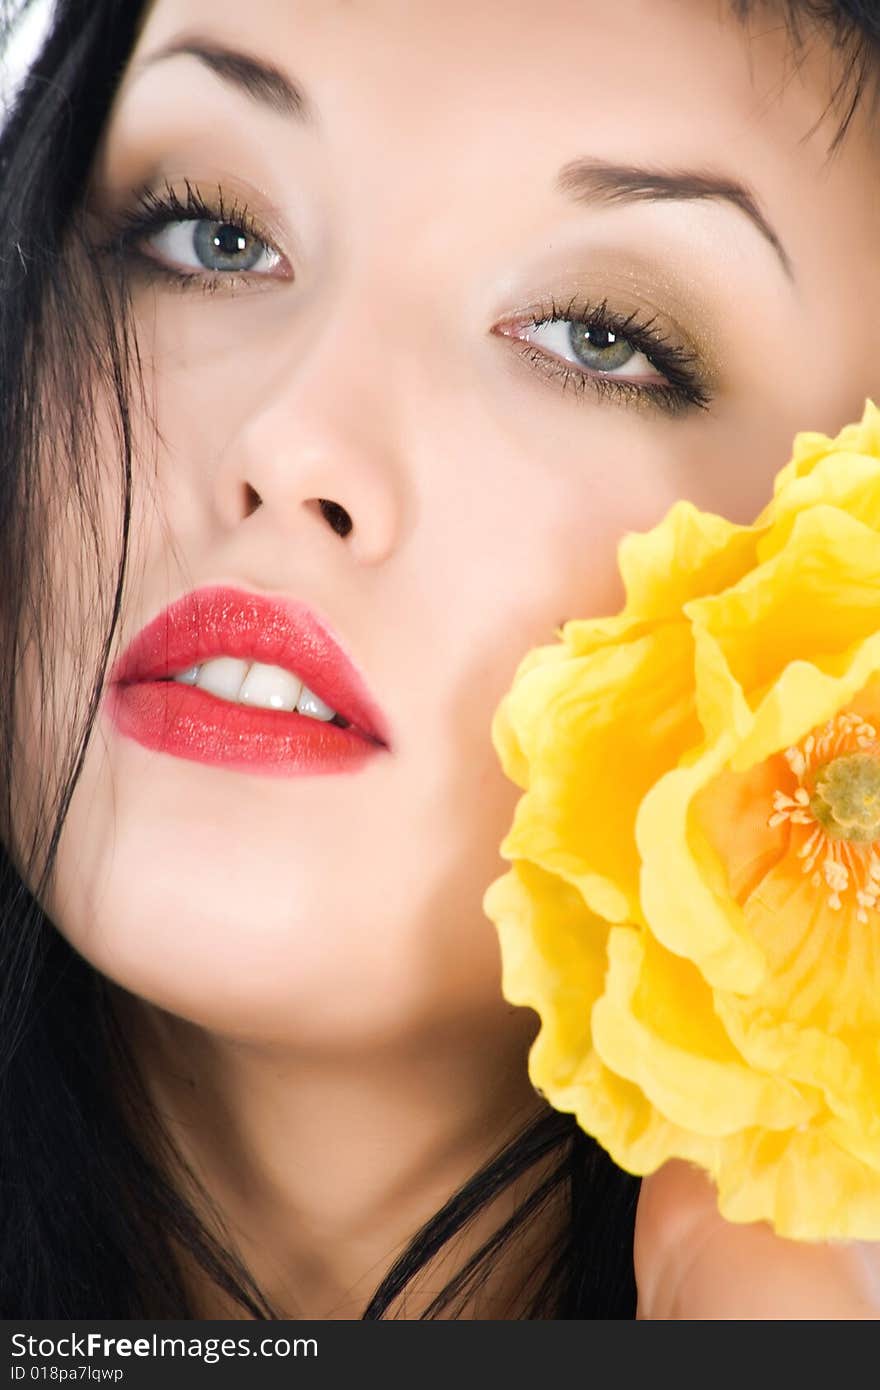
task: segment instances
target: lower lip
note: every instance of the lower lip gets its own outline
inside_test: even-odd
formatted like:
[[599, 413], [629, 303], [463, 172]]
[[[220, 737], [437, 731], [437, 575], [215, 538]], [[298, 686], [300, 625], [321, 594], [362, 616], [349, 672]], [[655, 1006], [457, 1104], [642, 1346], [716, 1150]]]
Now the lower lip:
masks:
[[170, 680], [111, 685], [104, 705], [115, 729], [149, 749], [196, 762], [273, 776], [290, 776], [354, 771], [380, 751], [382, 747], [353, 730], [293, 712], [256, 708], [222, 700], [194, 686]]

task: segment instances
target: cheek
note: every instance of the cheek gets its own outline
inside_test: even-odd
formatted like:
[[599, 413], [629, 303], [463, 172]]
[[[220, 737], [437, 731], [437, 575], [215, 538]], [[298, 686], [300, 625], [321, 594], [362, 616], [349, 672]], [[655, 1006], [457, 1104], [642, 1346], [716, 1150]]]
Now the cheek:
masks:
[[174, 1013], [228, 1035], [332, 1046], [398, 1036], [426, 1026], [504, 1024], [496, 936], [480, 907], [487, 882], [505, 869], [496, 848], [510, 821], [516, 791], [501, 774], [490, 745], [463, 732], [459, 742], [428, 737], [422, 749], [398, 764], [390, 758], [348, 776], [299, 778], [283, 785], [157, 755], [111, 735], [93, 742], [69, 813], [48, 911], [61, 930], [95, 966], [128, 989]]

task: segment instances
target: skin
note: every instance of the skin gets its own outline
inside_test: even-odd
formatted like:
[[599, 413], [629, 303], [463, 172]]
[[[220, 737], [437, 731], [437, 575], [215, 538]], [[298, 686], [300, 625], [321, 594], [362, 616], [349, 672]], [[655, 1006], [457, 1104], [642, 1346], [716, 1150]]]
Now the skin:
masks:
[[[490, 719], [523, 653], [568, 617], [614, 610], [622, 600], [615, 550], [624, 531], [652, 526], [678, 496], [745, 522], [760, 509], [797, 429], [839, 430], [877, 384], [880, 213], [872, 189], [877, 153], [862, 115], [830, 160], [829, 51], [820, 35], [796, 71], [782, 25], [758, 18], [751, 33], [706, 0], [557, 0], [407, 5], [390, 0], [252, 0], [246, 8], [193, 0], [155, 0], [112, 113], [94, 172], [92, 202], [99, 223], [125, 205], [145, 178], [245, 202], [293, 273], [204, 294], [141, 275], [133, 283], [137, 329], [161, 440], [135, 497], [135, 556], [115, 651], [167, 604], [197, 585], [228, 582], [304, 599], [331, 622], [360, 666], [392, 726], [392, 750], [353, 775], [274, 780], [158, 755], [120, 737], [101, 715], [68, 816], [48, 911], [74, 946], [121, 988], [138, 1054], [171, 1127], [223, 1210], [257, 1277], [289, 1316], [354, 1316], [408, 1235], [538, 1105], [525, 1070], [536, 1018], [502, 1001], [496, 936], [480, 907], [519, 793], [501, 773], [489, 738]], [[643, 1185], [636, 1250], [641, 1316], [748, 1316], [758, 1267], [766, 1274], [761, 1316], [798, 1307], [860, 1317], [867, 1304], [838, 1259], [802, 1301], [792, 1269], [809, 1254], [760, 1231], [725, 1227], [699, 1173], [671, 1164]], [[565, 387], [552, 373], [551, 330], [530, 325], [529, 310], [575, 298], [657, 321], [664, 336], [693, 356], [710, 404], [672, 414], [651, 402]], [[583, 156], [668, 170], [712, 171], [748, 184], [787, 261], [742, 210], [721, 199], [578, 205], [552, 187], [558, 168]], [[193, 33], [256, 54], [294, 76], [318, 114], [310, 127], [258, 106], [188, 56], [144, 66], [168, 42]], [[472, 1316], [504, 1316], [507, 1274], [502, 1272]], [[315, 499], [333, 499], [354, 521], [347, 538], [329, 526]], [[235, 1315], [193, 1278], [204, 1316]], [[551, 362], [549, 375], [524, 355], [525, 335]], [[37, 777], [35, 759], [21, 784], [26, 805]], [[727, 1240], [740, 1241], [732, 1275]]]

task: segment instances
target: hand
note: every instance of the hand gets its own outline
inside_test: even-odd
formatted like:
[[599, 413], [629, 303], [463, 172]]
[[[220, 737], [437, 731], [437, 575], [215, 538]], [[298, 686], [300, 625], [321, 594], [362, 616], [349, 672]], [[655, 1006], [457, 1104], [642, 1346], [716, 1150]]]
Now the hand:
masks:
[[718, 1212], [714, 1186], [701, 1169], [676, 1159], [643, 1180], [636, 1219], [634, 1252], [638, 1297], [638, 1319], [880, 1319], [880, 1242], [807, 1243], [780, 1238], [767, 1223], [737, 1224], [726, 1222]]

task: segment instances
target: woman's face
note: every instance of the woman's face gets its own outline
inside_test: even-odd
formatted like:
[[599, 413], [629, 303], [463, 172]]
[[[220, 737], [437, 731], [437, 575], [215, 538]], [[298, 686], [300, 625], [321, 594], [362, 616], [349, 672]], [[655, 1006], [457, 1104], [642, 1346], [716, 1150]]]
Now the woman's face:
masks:
[[[334, 1049], [440, 1034], [503, 1036], [521, 1026], [501, 999], [495, 931], [480, 909], [519, 792], [501, 773], [489, 736], [491, 717], [523, 653], [568, 618], [613, 610], [621, 601], [615, 550], [625, 530], [649, 528], [679, 496], [746, 522], [762, 507], [798, 428], [838, 429], [877, 385], [880, 272], [876, 153], [859, 116], [835, 158], [826, 157], [836, 122], [821, 120], [835, 75], [822, 37], [797, 67], [775, 10], [756, 18], [752, 33], [708, 0], [498, 0], [401, 3], [397, 0], [262, 0], [220, 8], [211, 0], [154, 0], [114, 107], [94, 174], [94, 208], [111, 225], [144, 188], [187, 204], [188, 186], [239, 231], [168, 218], [141, 238], [130, 268], [139, 341], [159, 434], [155, 466], [143, 462], [136, 492], [135, 553], [116, 652], [169, 604], [198, 587], [225, 585], [308, 604], [348, 648], [388, 724], [390, 745], [353, 770], [294, 776], [201, 762], [148, 748], [120, 732], [103, 708], [66, 823], [49, 910], [68, 939], [102, 971], [161, 1008], [228, 1035]], [[215, 52], [221, 47], [276, 67], [298, 94]]]

